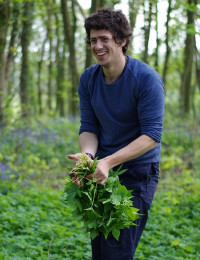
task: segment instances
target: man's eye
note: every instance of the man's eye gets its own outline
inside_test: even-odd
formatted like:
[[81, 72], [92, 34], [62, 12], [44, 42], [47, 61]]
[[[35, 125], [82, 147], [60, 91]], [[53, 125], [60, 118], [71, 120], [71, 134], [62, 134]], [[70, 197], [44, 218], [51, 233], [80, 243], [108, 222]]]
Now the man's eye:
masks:
[[97, 43], [96, 42], [96, 39], [90, 39], [90, 43], [93, 44]]
[[102, 38], [103, 43], [104, 42], [108, 42], [109, 39], [107, 38]]

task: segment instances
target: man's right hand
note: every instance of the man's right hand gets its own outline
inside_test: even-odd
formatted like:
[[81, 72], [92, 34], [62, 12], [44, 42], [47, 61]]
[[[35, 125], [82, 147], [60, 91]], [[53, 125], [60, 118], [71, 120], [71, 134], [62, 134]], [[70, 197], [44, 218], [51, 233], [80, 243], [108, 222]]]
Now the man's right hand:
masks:
[[[76, 161], [77, 162], [81, 161], [81, 153], [75, 153], [77, 154], [72, 154], [68, 155], [68, 158]], [[72, 178], [72, 182], [78, 184], [76, 185], [80, 186], [80, 181], [78, 177], [79, 176], [73, 176]]]
[[78, 161], [81, 161], [81, 153], [78, 153], [74, 154], [70, 154], [69, 153], [68, 158], [71, 159]]
[[[72, 154], [68, 155], [68, 158], [77, 161], [75, 162], [80, 162], [81, 161], [81, 157], [82, 153], [75, 153], [77, 154]], [[80, 180], [78, 176], [73, 176], [72, 178], [72, 182], [75, 183], [79, 186], [80, 186]], [[92, 160], [92, 159], [87, 155], [90, 160]]]

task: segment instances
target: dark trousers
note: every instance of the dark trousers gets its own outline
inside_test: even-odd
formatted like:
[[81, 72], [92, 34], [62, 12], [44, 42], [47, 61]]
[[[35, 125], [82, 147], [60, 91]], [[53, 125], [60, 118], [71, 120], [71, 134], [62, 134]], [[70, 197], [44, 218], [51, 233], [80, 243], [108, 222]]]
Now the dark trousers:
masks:
[[121, 230], [120, 235], [119, 242], [110, 234], [107, 239], [105, 239], [103, 233], [91, 241], [92, 249], [92, 260], [133, 260], [134, 254], [140, 238], [145, 227], [148, 217], [148, 211], [152, 202], [153, 198], [156, 188], [159, 176], [159, 163], [151, 163], [149, 164], [143, 164], [131, 166], [127, 166], [128, 170], [120, 176], [120, 182], [124, 185], [129, 189], [133, 190], [133, 206], [139, 209], [139, 211], [142, 215], [134, 222], [138, 225]]

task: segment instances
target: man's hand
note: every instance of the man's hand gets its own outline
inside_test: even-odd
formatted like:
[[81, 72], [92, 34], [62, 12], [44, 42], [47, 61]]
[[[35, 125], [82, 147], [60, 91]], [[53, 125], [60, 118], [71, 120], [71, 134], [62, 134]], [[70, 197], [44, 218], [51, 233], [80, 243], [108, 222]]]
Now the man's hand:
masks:
[[[68, 158], [71, 159], [76, 160], [76, 162], [81, 161], [81, 153], [76, 153], [78, 154], [72, 154], [68, 155]], [[80, 186], [80, 181], [78, 177], [77, 176], [73, 176], [75, 177], [72, 177], [72, 182], [78, 184], [76, 185]]]
[[71, 159], [78, 161], [82, 160], [81, 159], [81, 153], [75, 153], [77, 154], [72, 154], [68, 155], [68, 158]]
[[[70, 159], [73, 159], [79, 162], [80, 160], [81, 162], [81, 157], [82, 153], [75, 153], [77, 154], [72, 154], [68, 155], [69, 160]], [[90, 156], [88, 155], [86, 154], [88, 153], [85, 153], [90, 160], [92, 160]]]
[[[75, 160], [76, 162], [80, 162], [81, 161], [81, 157], [82, 153], [75, 153], [77, 154], [72, 154], [68, 155], [68, 158], [71, 159]], [[74, 176], [73, 178], [72, 176], [72, 182], [77, 184], [79, 187], [81, 183], [80, 184], [80, 180], [78, 176]], [[90, 160], [92, 159], [87, 155]]]
[[[102, 159], [98, 161], [97, 167], [94, 174], [88, 175], [86, 176], [89, 178], [96, 178], [98, 183], [102, 185], [104, 185], [108, 178], [109, 172], [110, 167], [105, 159]], [[68, 155], [68, 158], [71, 159], [78, 161], [81, 161], [81, 157], [82, 153], [75, 153], [77, 154], [72, 154]], [[73, 182], [78, 184], [79, 186], [80, 184], [80, 182], [78, 178], [76, 177], [75, 176], [72, 180]], [[88, 157], [90, 160], [92, 159], [88, 156]]]
[[106, 163], [104, 159], [102, 159], [98, 161], [97, 167], [94, 174], [92, 175], [87, 176], [90, 178], [95, 178], [97, 179], [97, 183], [102, 184], [100, 185], [104, 185], [108, 178], [109, 172], [109, 167], [107, 163]]

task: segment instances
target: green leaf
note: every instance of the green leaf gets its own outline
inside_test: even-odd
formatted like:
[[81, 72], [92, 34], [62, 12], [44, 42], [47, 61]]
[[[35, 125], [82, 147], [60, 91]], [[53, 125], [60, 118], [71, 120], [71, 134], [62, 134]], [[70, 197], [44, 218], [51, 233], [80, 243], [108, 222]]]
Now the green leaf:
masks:
[[91, 239], [93, 239], [100, 234], [95, 230], [92, 230], [90, 233]]
[[112, 230], [112, 233], [113, 237], [117, 240], [119, 240], [120, 232], [120, 230], [115, 228]]
[[122, 201], [122, 197], [121, 196], [117, 194], [113, 194], [113, 196], [112, 194], [110, 200], [113, 205], [120, 205], [121, 201]]

